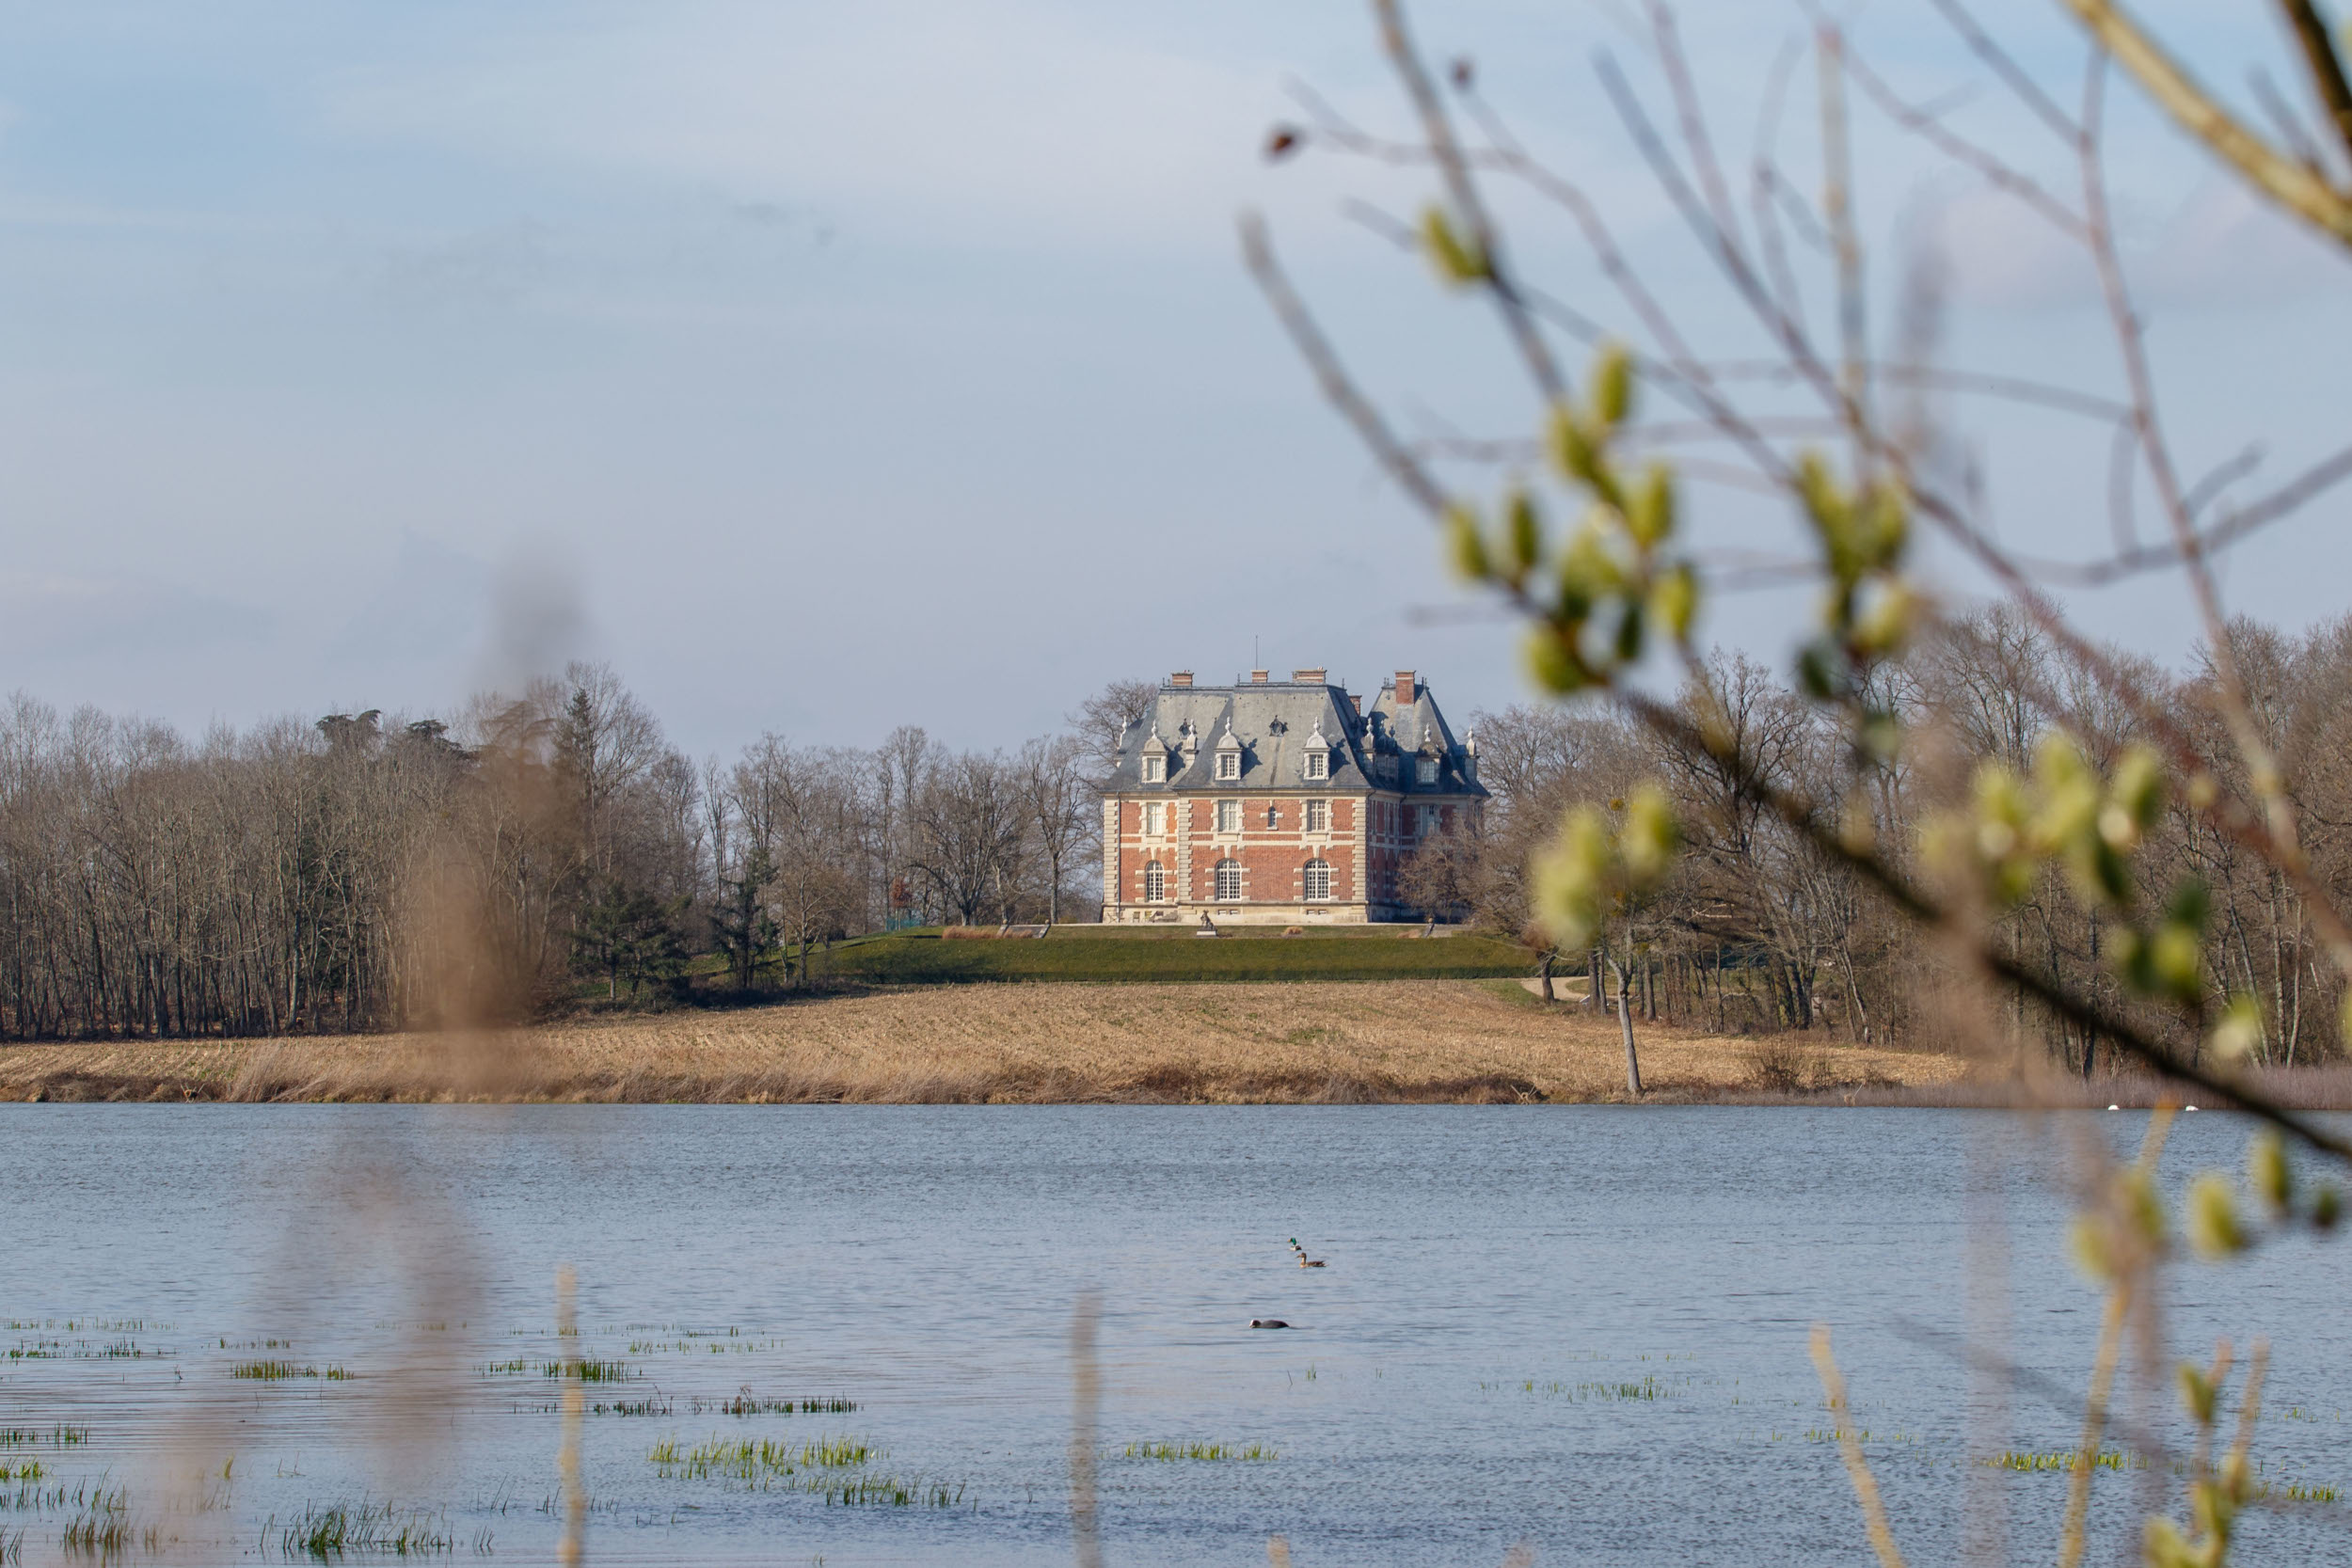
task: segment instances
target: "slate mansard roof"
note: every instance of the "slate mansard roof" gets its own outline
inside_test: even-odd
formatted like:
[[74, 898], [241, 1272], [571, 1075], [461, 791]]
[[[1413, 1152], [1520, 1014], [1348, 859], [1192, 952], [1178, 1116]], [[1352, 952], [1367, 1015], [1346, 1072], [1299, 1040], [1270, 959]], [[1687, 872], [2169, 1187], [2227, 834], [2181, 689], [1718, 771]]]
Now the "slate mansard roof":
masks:
[[[1415, 683], [1414, 700], [1400, 710], [1394, 688], [1383, 688], [1361, 717], [1343, 689], [1317, 679], [1209, 687], [1164, 683], [1142, 714], [1125, 728], [1112, 770], [1099, 783], [1104, 793], [1216, 792], [1286, 790], [1316, 792], [1382, 791], [1415, 795], [1486, 797], [1488, 792], [1473, 778], [1470, 752], [1455, 739], [1425, 686]], [[1229, 731], [1241, 749], [1240, 779], [1216, 779], [1216, 757]], [[1328, 777], [1309, 779], [1302, 759], [1318, 734], [1328, 748]], [[1168, 753], [1166, 783], [1145, 783], [1141, 759], [1154, 742]], [[1425, 754], [1438, 761], [1435, 783], [1420, 784], [1415, 761]], [[1188, 738], [1195, 749], [1188, 763], [1184, 753]]]

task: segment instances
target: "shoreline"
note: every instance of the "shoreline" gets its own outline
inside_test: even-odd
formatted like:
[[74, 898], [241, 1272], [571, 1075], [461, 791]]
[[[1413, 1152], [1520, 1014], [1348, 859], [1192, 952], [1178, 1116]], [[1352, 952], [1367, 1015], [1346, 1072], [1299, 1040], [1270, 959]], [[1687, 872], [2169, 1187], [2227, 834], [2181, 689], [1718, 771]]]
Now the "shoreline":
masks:
[[[196, 1040], [101, 1040], [0, 1045], [0, 1102], [166, 1102], [1089, 1104], [1380, 1104], [1629, 1103], [1617, 1025], [1568, 1003], [1543, 1004], [1513, 980], [1365, 982], [936, 986], [795, 1000], [732, 1010], [607, 1017], [495, 1031]], [[1847, 1044], [1817, 1034], [1728, 1037], [1646, 1021], [1636, 1025], [1646, 1104], [2140, 1108], [2181, 1099], [2178, 1089], [2141, 1074], [2025, 1081], [1962, 1056]], [[2266, 1071], [2265, 1090], [2301, 1110], [2352, 1109], [2352, 1067]]]
[[[1564, 1003], [1544, 1004], [1511, 980], [938, 986], [790, 1001], [734, 1010], [601, 1018], [497, 1031], [196, 1040], [91, 1040], [0, 1046], [0, 1100], [55, 1101], [549, 1101], [767, 1103], [1499, 1103], [1624, 1101], [1622, 1048], [1614, 1022]], [[1681, 1103], [1948, 1091], [1963, 1085], [1972, 1064], [1947, 1055], [1847, 1045], [1815, 1037], [1727, 1037], [1645, 1021], [1636, 1026], [1647, 1102]]]

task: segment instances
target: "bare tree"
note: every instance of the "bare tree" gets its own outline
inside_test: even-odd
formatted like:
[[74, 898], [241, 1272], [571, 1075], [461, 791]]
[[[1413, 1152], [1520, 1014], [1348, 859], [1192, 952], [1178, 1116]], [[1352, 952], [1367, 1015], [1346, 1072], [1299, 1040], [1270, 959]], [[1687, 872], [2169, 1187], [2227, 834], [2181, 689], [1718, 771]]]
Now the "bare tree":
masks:
[[1044, 865], [1047, 923], [1058, 923], [1063, 891], [1069, 870], [1096, 847], [1100, 833], [1099, 798], [1089, 776], [1089, 758], [1084, 740], [1078, 736], [1041, 736], [1025, 743], [1014, 764], [1022, 808]]

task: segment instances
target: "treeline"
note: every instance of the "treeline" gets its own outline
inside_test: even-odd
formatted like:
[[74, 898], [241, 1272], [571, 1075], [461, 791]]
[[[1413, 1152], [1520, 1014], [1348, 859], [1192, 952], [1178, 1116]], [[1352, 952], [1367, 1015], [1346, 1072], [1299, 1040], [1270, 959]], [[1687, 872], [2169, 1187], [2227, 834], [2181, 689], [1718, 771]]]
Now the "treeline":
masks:
[[[1572, 804], [1621, 800], [1645, 779], [1665, 786], [1685, 834], [1677, 870], [1662, 889], [1610, 924], [1613, 956], [1631, 965], [1636, 1011], [1727, 1031], [1827, 1030], [1853, 1040], [1940, 1045], [1992, 1025], [2081, 1073], [2105, 1060], [2095, 1037], [2017, 1000], [1985, 1002], [1999, 988], [1960, 984], [1932, 934], [1894, 914], [1855, 874], [1826, 864], [1703, 749], [1674, 745], [1604, 709], [1518, 707], [1476, 718], [1482, 779], [1496, 795], [1482, 837], [1432, 846], [1408, 870], [1417, 900], [1528, 937], [1529, 865]], [[1960, 622], [1879, 677], [1872, 703], [1899, 721], [1903, 741], [1888, 754], [1866, 754], [1836, 718], [1743, 657], [1718, 655], [1677, 701], [1692, 723], [1722, 722], [1772, 781], [1820, 803], [1823, 822], [1867, 838], [1918, 869], [1923, 831], [1967, 799], [1985, 762], [2030, 775], [2042, 737], [2062, 726], [2102, 771], [2144, 734], [2134, 711], [2076, 673], [2020, 615], [1998, 610]], [[2281, 876], [2204, 824], [2176, 778], [2167, 819], [2139, 855], [2153, 908], [2192, 880], [2206, 890], [2204, 963], [2217, 993], [2251, 999], [2260, 1010], [2254, 1059], [2283, 1066], [2342, 1055], [2342, 983], [2324, 960], [2302, 899]], [[2352, 896], [2352, 617], [2298, 637], [2243, 621], [2231, 633], [2265, 744], [2281, 761], [2312, 870], [2340, 901]], [[1982, 909], [2006, 956], [2136, 1019], [2193, 1057], [2215, 1022], [2132, 1000], [2113, 974], [2113, 935], [2051, 868], [2013, 906]], [[2199, 740], [2204, 768], [2223, 798], [2253, 799], [2211, 699], [2210, 670], [2201, 661], [2185, 678], [2114, 655], [2142, 693]], [[1604, 970], [1597, 954], [1558, 955], [1565, 977]], [[1947, 895], [1966, 905], [1974, 891], [1951, 885]]]
[[[811, 946], [897, 922], [1092, 919], [1099, 913], [1098, 803], [1089, 787], [1100, 736], [1043, 736], [1012, 752], [954, 752], [909, 726], [873, 751], [803, 747], [765, 736], [731, 762], [691, 763], [608, 668], [577, 664], [516, 700], [481, 699], [454, 720], [389, 721], [373, 711], [185, 737], [167, 726], [82, 710], [68, 717], [20, 694], [0, 717], [0, 1038], [264, 1034], [500, 1022], [585, 993], [637, 1000], [677, 994], [696, 963], [737, 990], [805, 979]], [[1139, 695], [1132, 685], [1093, 699], [1081, 717], [1090, 731]]]

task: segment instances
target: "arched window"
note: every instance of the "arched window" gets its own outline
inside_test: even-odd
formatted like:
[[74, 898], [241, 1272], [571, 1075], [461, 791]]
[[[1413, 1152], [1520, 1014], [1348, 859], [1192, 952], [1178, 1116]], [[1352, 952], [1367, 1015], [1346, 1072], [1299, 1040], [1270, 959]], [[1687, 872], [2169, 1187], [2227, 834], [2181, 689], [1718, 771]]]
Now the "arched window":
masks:
[[1304, 869], [1304, 897], [1311, 901], [1322, 901], [1330, 899], [1330, 867], [1326, 861], [1316, 858], [1306, 863]]
[[1215, 868], [1215, 896], [1219, 901], [1239, 901], [1242, 896], [1242, 866], [1237, 860], [1229, 858], [1218, 861]]
[[1160, 863], [1154, 861], [1147, 863], [1144, 874], [1144, 897], [1147, 902], [1164, 902], [1166, 895], [1164, 868]]

